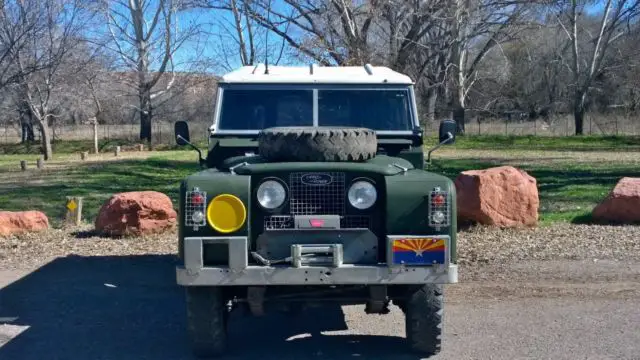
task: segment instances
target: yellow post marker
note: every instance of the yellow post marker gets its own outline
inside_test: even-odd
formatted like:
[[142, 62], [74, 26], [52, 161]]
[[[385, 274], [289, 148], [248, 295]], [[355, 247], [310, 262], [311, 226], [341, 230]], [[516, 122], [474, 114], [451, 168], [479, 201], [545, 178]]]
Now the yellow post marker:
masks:
[[73, 224], [77, 226], [81, 225], [82, 215], [82, 209], [83, 197], [67, 197], [66, 208], [66, 214], [65, 221], [70, 224]]

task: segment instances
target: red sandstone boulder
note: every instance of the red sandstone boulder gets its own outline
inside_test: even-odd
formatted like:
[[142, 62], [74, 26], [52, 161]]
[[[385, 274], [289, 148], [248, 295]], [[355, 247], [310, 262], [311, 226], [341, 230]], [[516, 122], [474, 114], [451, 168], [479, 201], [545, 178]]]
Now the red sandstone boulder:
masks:
[[536, 179], [519, 169], [509, 166], [504, 166], [482, 170], [463, 171], [455, 180], [457, 199], [458, 218], [462, 221], [468, 221], [484, 225], [492, 225], [500, 227], [509, 227], [532, 226], [537, 225], [538, 217], [539, 199]]
[[640, 222], [640, 178], [635, 178], [625, 177], [620, 180], [615, 187], [605, 199], [592, 210], [592, 218], [597, 221], [602, 221], [618, 223], [624, 223], [628, 224]]
[[15, 235], [28, 232], [34, 232], [46, 230], [49, 228], [49, 222], [47, 216], [43, 213], [39, 211], [28, 211], [18, 212], [0, 211], [0, 236], [4, 236]]
[[131, 235], [137, 236], [162, 232], [175, 227], [177, 215], [170, 198], [166, 195], [162, 193], [151, 191], [143, 191], [139, 192], [131, 192], [115, 194], [103, 204], [96, 219], [95, 224], [96, 231], [101, 234], [114, 236]]

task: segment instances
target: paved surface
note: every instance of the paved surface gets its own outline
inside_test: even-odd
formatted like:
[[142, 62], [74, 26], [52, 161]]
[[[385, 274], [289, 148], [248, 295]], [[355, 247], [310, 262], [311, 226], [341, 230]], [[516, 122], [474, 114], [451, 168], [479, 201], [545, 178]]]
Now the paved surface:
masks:
[[[510, 266], [466, 269], [462, 271], [462, 283], [447, 288], [444, 351], [434, 359], [640, 359], [640, 264], [616, 262], [568, 262], [532, 262]], [[185, 336], [184, 303], [181, 291], [174, 284], [172, 258], [160, 256], [60, 258], [32, 272], [0, 272], [0, 350], [0, 359], [191, 359]], [[362, 306], [326, 308], [294, 318], [273, 315], [252, 321], [233, 316], [231, 328], [231, 351], [227, 359], [418, 359], [404, 350], [404, 316], [394, 307], [391, 315], [365, 315]], [[499, 274], [505, 270], [514, 275], [501, 280]]]

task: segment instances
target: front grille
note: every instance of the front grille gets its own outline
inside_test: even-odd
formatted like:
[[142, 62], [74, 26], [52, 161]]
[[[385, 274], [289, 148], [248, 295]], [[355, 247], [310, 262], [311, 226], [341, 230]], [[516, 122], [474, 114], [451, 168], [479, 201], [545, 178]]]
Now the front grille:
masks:
[[[345, 215], [345, 174], [339, 172], [317, 173], [303, 173], [299, 172], [290, 174], [290, 207], [291, 215]], [[319, 184], [313, 184], [306, 180], [314, 176], [325, 181], [330, 178], [330, 182]]]
[[373, 229], [371, 215], [347, 214], [347, 184], [350, 180], [346, 178], [345, 173], [339, 172], [297, 172], [290, 174], [288, 183], [289, 189], [288, 211], [275, 215], [267, 215], [263, 217], [263, 224], [264, 230], [295, 229], [295, 216], [332, 215], [340, 216], [340, 228], [345, 229]]
[[[264, 221], [264, 230], [274, 230], [291, 229], [295, 228], [294, 216], [286, 215], [276, 215], [272, 216], [265, 216]], [[369, 229], [371, 224], [369, 216], [350, 215], [341, 217], [340, 222], [340, 227], [344, 229]]]

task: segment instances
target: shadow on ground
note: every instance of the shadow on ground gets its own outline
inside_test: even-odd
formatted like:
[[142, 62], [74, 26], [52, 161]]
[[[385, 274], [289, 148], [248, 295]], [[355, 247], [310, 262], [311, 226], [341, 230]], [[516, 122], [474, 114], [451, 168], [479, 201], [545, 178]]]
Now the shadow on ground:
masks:
[[[174, 272], [175, 258], [170, 256], [81, 257], [73, 256], [55, 260], [32, 273], [0, 290], [0, 318], [15, 319], [8, 324], [29, 327], [0, 349], [0, 359], [174, 359], [192, 359], [185, 331], [185, 309], [183, 291], [176, 285]], [[406, 345], [403, 338], [397, 337], [346, 335], [322, 335], [319, 331], [339, 331], [347, 329], [340, 306], [320, 308], [291, 319], [277, 313], [261, 318], [247, 318], [234, 313], [230, 327], [230, 352], [224, 359], [348, 359], [358, 358], [373, 359], [416, 357], [406, 353]], [[307, 332], [312, 336], [299, 336]]]

